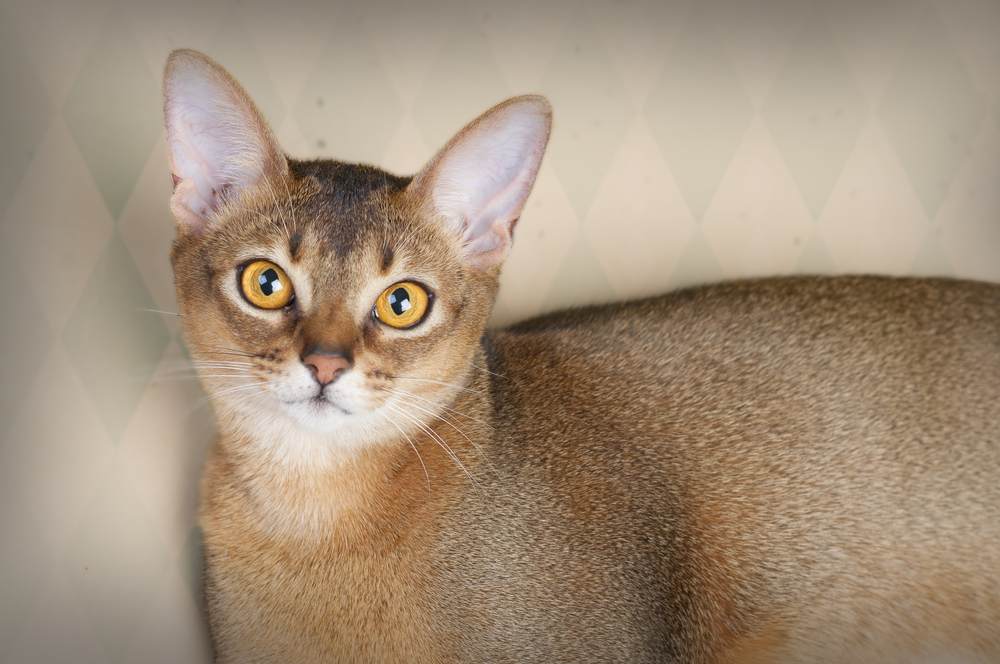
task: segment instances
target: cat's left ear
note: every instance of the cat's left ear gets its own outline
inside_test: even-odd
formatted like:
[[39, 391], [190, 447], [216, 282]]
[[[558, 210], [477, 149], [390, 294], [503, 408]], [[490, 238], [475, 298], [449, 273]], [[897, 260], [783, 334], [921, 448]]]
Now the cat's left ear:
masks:
[[288, 177], [288, 163], [263, 117], [243, 88], [225, 69], [207, 56], [196, 51], [184, 49], [170, 53], [165, 70], [163, 87], [165, 120], [174, 192], [171, 199], [171, 209], [181, 229], [198, 231], [208, 224], [224, 201], [263, 181]]
[[470, 264], [482, 270], [500, 266], [509, 251], [513, 229], [534, 183], [550, 135], [552, 113], [550, 104], [544, 97], [532, 95], [512, 98], [490, 109], [459, 132], [413, 180], [408, 189], [414, 193], [428, 212], [442, 221], [461, 241], [463, 255]]

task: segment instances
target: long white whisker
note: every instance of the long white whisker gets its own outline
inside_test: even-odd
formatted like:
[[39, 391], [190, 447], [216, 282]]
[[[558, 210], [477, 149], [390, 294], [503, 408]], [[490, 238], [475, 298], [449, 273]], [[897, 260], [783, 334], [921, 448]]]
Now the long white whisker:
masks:
[[466, 439], [476, 452], [479, 457], [488, 464], [495, 474], [496, 469], [485, 455], [479, 445], [471, 439], [468, 435], [449, 419], [431, 410], [414, 403], [409, 403], [408, 405], [436, 419], [440, 420], [459, 433], [462, 437]]
[[416, 399], [429, 404], [433, 406], [437, 406], [449, 412], [492, 429], [495, 429], [491, 424], [481, 419], [468, 415], [448, 406], [440, 404], [419, 395], [403, 390], [396, 388], [391, 388], [379, 387], [378, 389]]
[[441, 437], [429, 427], [420, 421], [411, 413], [407, 412], [393, 404], [387, 403], [383, 405], [399, 415], [405, 418], [416, 426], [424, 433], [435, 441], [451, 458], [459, 467], [463, 469], [470, 478], [474, 481], [471, 475], [454, 452]]
[[[218, 398], [232, 394], [239, 394], [246, 393], [250, 394], [259, 393], [266, 391], [261, 383], [255, 381], [251, 383], [245, 383], [219, 390], [210, 394], [207, 394], [196, 402], [187, 413], [187, 416]], [[260, 392], [254, 392], [251, 388], [256, 388]]]
[[[193, 379], [201, 377], [234, 377], [249, 376], [250, 374], [245, 368], [225, 367], [207, 367], [203, 370], [215, 372], [208, 374], [204, 374], [191, 368], [186, 369], [182, 368], [156, 370], [151, 377], [152, 381], [177, 379]], [[135, 376], [134, 380], [145, 380], [145, 374]]]
[[156, 376], [149, 382], [156, 383], [163, 383], [181, 381], [194, 381], [203, 378], [251, 378], [246, 374], [224, 374], [196, 375], [178, 375]]
[[407, 380], [437, 384], [456, 388], [460, 390], [480, 395], [484, 394], [481, 390], [477, 390], [454, 383], [424, 378], [404, 376], [392, 376], [393, 379], [400, 380]]
[[136, 308], [136, 311], [152, 313], [175, 316], [179, 317], [183, 317], [185, 315], [180, 313], [151, 308]]
[[481, 367], [475, 364], [470, 362], [470, 366], [478, 370], [497, 377], [506, 379], [508, 377], [504, 374], [501, 374], [493, 371], [487, 368]]
[[188, 343], [187, 345], [192, 348], [198, 349], [204, 352], [217, 354], [232, 355], [251, 358], [256, 358], [257, 356], [251, 353], [228, 347], [208, 344]]
[[256, 363], [236, 360], [202, 360], [196, 359], [192, 360], [182, 359], [172, 363], [174, 366], [189, 367], [198, 367], [222, 365], [229, 366], [238, 366], [243, 367], [252, 366], [256, 366]]
[[201, 366], [191, 367], [186, 369], [180, 368], [167, 370], [168, 372], [179, 373], [183, 372], [192, 373], [199, 373], [203, 371], [211, 371], [215, 370], [226, 371], [230, 371], [242, 373], [249, 373], [253, 367], [249, 367], [226, 365], [205, 365]]
[[392, 404], [387, 403], [385, 406], [411, 422], [435, 441], [464, 472], [477, 489], [481, 490], [480, 484], [473, 476], [459, 458], [452, 448], [444, 441], [442, 437], [425, 424], [421, 422], [413, 415]]
[[403, 429], [397, 425], [394, 421], [385, 414], [381, 414], [383, 418], [395, 427], [406, 440], [416, 454], [421, 465], [424, 473], [428, 489], [430, 492], [431, 486], [429, 476], [426, 466], [417, 448], [413, 441]]
[[256, 381], [251, 383], [245, 383], [220, 389], [207, 395], [209, 399], [215, 399], [223, 396], [250, 390], [252, 388], [256, 388], [263, 391], [263, 386]]

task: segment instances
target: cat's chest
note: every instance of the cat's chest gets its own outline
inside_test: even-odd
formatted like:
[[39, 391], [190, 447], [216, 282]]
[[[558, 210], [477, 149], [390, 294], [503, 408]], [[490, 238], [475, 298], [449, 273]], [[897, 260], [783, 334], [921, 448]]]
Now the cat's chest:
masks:
[[268, 662], [390, 661], [443, 662], [441, 640], [433, 635], [424, 586], [428, 575], [420, 556], [408, 545], [379, 550], [367, 542], [349, 546], [327, 542], [279, 541], [265, 536], [241, 519], [224, 520], [203, 514], [206, 562], [206, 593], [212, 627], [221, 662], [261, 661]]

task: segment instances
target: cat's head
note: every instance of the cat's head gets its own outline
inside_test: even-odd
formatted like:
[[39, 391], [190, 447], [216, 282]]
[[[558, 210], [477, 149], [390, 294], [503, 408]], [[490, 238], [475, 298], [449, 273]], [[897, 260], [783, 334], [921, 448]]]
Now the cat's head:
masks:
[[499, 104], [465, 127], [414, 177], [398, 177], [372, 167], [329, 161], [288, 160], [248, 95], [226, 71], [205, 56], [185, 49], [169, 56], [164, 81], [165, 115], [174, 192], [170, 204], [178, 226], [172, 257], [178, 301], [191, 353], [221, 417], [246, 432], [310, 432], [343, 447], [390, 439], [416, 421], [424, 422], [459, 391], [493, 305], [500, 267], [509, 250], [514, 227], [533, 184], [550, 132], [551, 109], [541, 96], [518, 97]]

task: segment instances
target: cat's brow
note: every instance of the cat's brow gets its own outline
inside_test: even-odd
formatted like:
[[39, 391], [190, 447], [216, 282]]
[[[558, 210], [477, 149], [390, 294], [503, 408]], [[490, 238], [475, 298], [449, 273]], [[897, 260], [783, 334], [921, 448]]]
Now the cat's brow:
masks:
[[394, 257], [394, 252], [392, 247], [386, 244], [383, 248], [380, 267], [382, 274], [386, 274], [393, 263]]
[[299, 252], [301, 248], [302, 238], [301, 232], [296, 232], [291, 235], [289, 239], [289, 248], [291, 257], [293, 261], [297, 261], [299, 258]]

